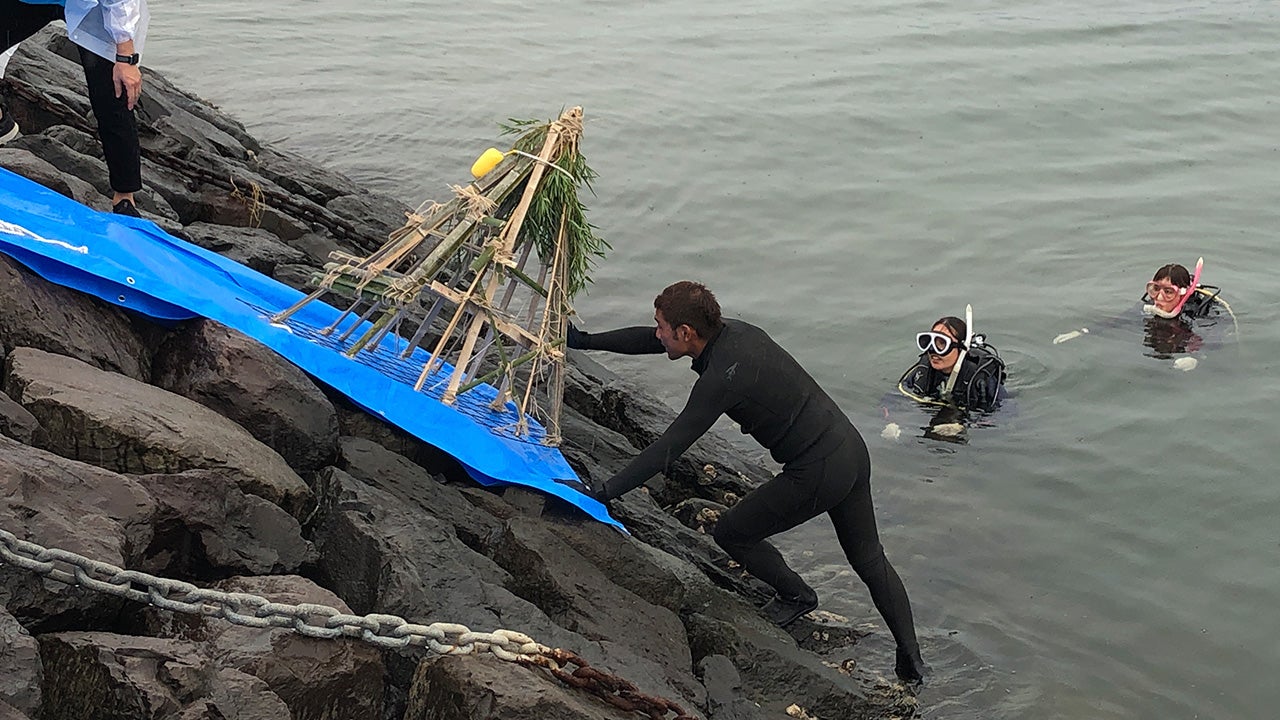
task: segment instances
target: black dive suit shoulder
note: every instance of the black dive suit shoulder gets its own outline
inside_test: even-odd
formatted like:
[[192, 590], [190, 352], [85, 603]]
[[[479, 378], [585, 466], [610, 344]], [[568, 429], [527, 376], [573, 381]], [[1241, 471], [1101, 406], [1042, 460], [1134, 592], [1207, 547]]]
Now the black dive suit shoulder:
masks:
[[[996, 408], [1004, 396], [1003, 383], [1006, 377], [1003, 363], [995, 353], [982, 346], [975, 346], [966, 355], [951, 395], [950, 401], [960, 407], [977, 411], [990, 411]], [[916, 364], [907, 370], [899, 382], [903, 388], [918, 396], [944, 401], [943, 390], [948, 374], [935, 369], [930, 365], [927, 353], [922, 353]]]
[[[708, 343], [691, 367], [699, 376], [682, 411], [664, 433], [607, 483], [606, 494], [613, 498], [635, 488], [659, 472], [664, 471], [723, 414], [738, 424], [743, 431], [769, 450], [775, 461], [784, 464], [821, 458], [837, 449], [854, 427], [838, 406], [797, 361], [758, 327], [739, 320], [725, 318], [723, 327]], [[665, 352], [652, 327], [636, 327], [595, 334], [577, 333], [570, 347], [630, 354]]]

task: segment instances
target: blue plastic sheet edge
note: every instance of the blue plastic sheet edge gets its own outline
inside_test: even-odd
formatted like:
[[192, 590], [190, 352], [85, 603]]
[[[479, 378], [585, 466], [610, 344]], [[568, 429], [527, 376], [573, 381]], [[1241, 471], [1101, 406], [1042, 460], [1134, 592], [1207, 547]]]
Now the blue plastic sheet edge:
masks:
[[[554, 480], [578, 478], [558, 449], [496, 433], [468, 415], [362, 363], [298, 335], [291, 327], [270, 323], [270, 314], [289, 307], [303, 297], [302, 293], [231, 260], [168, 235], [150, 221], [97, 212], [25, 178], [0, 168], [0, 250], [50, 281], [98, 297], [104, 301], [166, 323], [203, 317], [222, 323], [262, 343], [374, 414], [455, 457], [481, 485], [516, 484], [557, 496], [600, 521], [626, 531], [601, 504]], [[311, 302], [295, 316], [302, 325], [320, 329], [337, 321], [341, 313], [322, 302]], [[496, 396], [496, 389], [485, 385], [469, 392], [486, 401]], [[419, 348], [411, 359], [424, 364], [426, 354]], [[533, 423], [534, 438], [544, 431]], [[353, 317], [343, 329], [360, 320]]]

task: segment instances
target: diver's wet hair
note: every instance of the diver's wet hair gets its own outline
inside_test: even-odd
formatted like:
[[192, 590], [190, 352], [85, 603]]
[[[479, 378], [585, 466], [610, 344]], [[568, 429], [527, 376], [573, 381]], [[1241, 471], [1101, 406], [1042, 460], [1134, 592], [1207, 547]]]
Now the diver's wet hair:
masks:
[[654, 307], [661, 313], [664, 320], [674, 328], [683, 325], [689, 325], [701, 338], [709, 340], [723, 325], [720, 307], [714, 295], [702, 284], [690, 281], [680, 281], [667, 287], [654, 299]]
[[1191, 283], [1191, 276], [1187, 268], [1179, 264], [1172, 263], [1163, 266], [1157, 270], [1152, 279], [1153, 282], [1167, 279], [1174, 285], [1178, 287], [1185, 288], [1189, 287]]
[[936, 321], [931, 327], [935, 327], [939, 325], [945, 326], [953, 335], [956, 339], [962, 343], [964, 342], [967, 334], [967, 326], [963, 319], [952, 316], [945, 316]]

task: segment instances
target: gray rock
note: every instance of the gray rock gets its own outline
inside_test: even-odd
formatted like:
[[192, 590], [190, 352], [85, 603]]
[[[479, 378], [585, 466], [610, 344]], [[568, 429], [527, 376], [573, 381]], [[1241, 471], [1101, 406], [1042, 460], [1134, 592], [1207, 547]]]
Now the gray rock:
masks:
[[340, 243], [327, 233], [317, 232], [311, 232], [290, 242], [289, 245], [304, 254], [308, 264], [318, 269], [331, 259], [330, 254], [335, 251], [342, 250], [352, 254], [359, 254], [358, 250], [346, 244]]
[[11, 438], [28, 445], [35, 444], [35, 440], [42, 430], [37, 419], [19, 404], [15, 402], [4, 393], [0, 391], [0, 434]]
[[10, 705], [2, 700], [0, 700], [0, 720], [30, 720], [29, 716]]
[[[42, 135], [57, 141], [73, 151], [100, 160], [104, 157], [100, 141], [96, 137], [76, 128], [65, 125], [56, 125], [45, 130]], [[101, 167], [105, 173], [105, 162]]]
[[[196, 221], [200, 213], [197, 194], [202, 183], [165, 165], [160, 164], [144, 155], [141, 166], [145, 196], [139, 194], [142, 203], [152, 199], [156, 205], [162, 205], [169, 210], [162, 215], [154, 211], [153, 219], [171, 234], [168, 223], [176, 224], [179, 230], [184, 224]], [[142, 210], [153, 210], [149, 205], [139, 205]]]
[[569, 688], [539, 671], [485, 657], [447, 656], [425, 660], [419, 665], [415, 674], [404, 720], [602, 720], [633, 720], [639, 716], [632, 712], [619, 709], [586, 692]]
[[198, 209], [197, 220], [220, 225], [263, 229], [288, 242], [302, 237], [311, 231], [310, 224], [288, 215], [258, 198], [250, 179], [236, 175], [237, 186], [229, 191], [207, 185], [195, 196]]
[[[76, 553], [91, 559], [126, 568], [135, 564], [151, 541], [151, 520], [155, 513], [155, 504], [145, 489], [131, 478], [71, 460], [0, 437], [0, 527], [27, 541]], [[100, 624], [114, 617], [124, 601], [82, 587], [41, 580], [35, 573], [7, 564], [0, 564], [0, 603], [33, 631]]]
[[290, 717], [290, 707], [275, 694], [264, 680], [232, 668], [218, 668], [218, 681], [211, 687], [210, 698], [216, 707], [229, 710], [224, 717], [236, 720], [279, 720]]
[[472, 549], [482, 552], [495, 540], [502, 530], [502, 523], [492, 515], [478, 508], [466, 498], [458, 488], [445, 484], [443, 477], [432, 475], [422, 467], [370, 440], [347, 436], [339, 439], [340, 461], [338, 466], [354, 478], [389, 494], [401, 502], [420, 509], [431, 516], [435, 521], [451, 525], [456, 536]]
[[338, 415], [340, 435], [364, 438], [370, 440], [424, 468], [433, 475], [440, 475], [459, 480], [468, 478], [465, 470], [452, 456], [383, 420], [363, 411], [343, 396], [334, 394], [330, 396]]
[[233, 477], [241, 489], [281, 506], [295, 517], [303, 517], [313, 503], [310, 489], [279, 455], [253, 438], [242, 427], [191, 400], [115, 373], [103, 372], [80, 361], [30, 348], [19, 348], [8, 355], [5, 391], [38, 418], [48, 437], [47, 449], [67, 457], [88, 462], [110, 470], [138, 474], [173, 473], [202, 468], [215, 468]]
[[355, 183], [348, 177], [331, 169], [318, 166], [296, 154], [280, 148], [265, 147], [256, 155], [254, 167], [258, 172], [292, 193], [303, 196], [320, 205], [324, 205], [334, 198], [352, 193]]
[[691, 657], [680, 620], [670, 609], [647, 602], [637, 595], [612, 583], [602, 572], [556, 536], [547, 524], [528, 518], [513, 518], [507, 522], [507, 529], [494, 552], [494, 558], [510, 575], [506, 584], [509, 589], [538, 606], [556, 623], [591, 640], [625, 647], [660, 666], [669, 684], [679, 690], [682, 697], [700, 698], [701, 687], [691, 675]]
[[298, 521], [279, 507], [261, 498], [243, 493], [232, 479], [215, 470], [192, 470], [172, 475], [144, 475], [134, 477], [155, 499], [158, 508], [153, 523], [153, 537], [141, 569], [158, 576], [206, 580], [244, 574], [273, 575], [293, 573], [316, 558], [314, 550], [302, 537]]
[[349, 220], [359, 227], [366, 228], [371, 232], [384, 237], [404, 225], [411, 208], [394, 199], [365, 192], [350, 194], [334, 198], [325, 205], [328, 209]]
[[99, 211], [111, 210], [110, 200], [87, 182], [71, 174], [62, 172], [48, 161], [22, 147], [0, 147], [0, 166]]
[[[203, 642], [204, 651], [221, 666], [234, 668], [262, 679], [288, 707], [294, 720], [315, 720], [331, 718], [379, 718], [382, 714], [384, 670], [381, 651], [370, 644], [354, 639], [326, 640], [306, 637], [290, 629], [258, 629], [239, 626], [217, 619], [200, 619], [204, 627], [197, 633]], [[351, 611], [337, 596], [304, 578], [293, 576], [234, 577], [216, 584], [217, 589], [227, 592], [245, 592], [288, 604], [314, 603], [334, 607], [347, 614]]]
[[555, 536], [589, 561], [614, 583], [653, 604], [661, 606], [678, 614], [692, 610], [701, 611], [714, 602], [737, 602], [749, 610], [750, 606], [720, 590], [694, 565], [655, 548], [635, 538], [621, 534], [615, 529], [596, 522], [562, 522], [552, 526]]
[[41, 720], [80, 720], [91, 717], [106, 720], [222, 720], [226, 718], [287, 718], [288, 709], [263, 685], [246, 681], [240, 673], [221, 671], [213, 662], [201, 655], [194, 644], [178, 640], [124, 636], [97, 632], [68, 632], [39, 636], [40, 650], [45, 664], [44, 707]]
[[272, 275], [278, 265], [305, 262], [308, 258], [303, 252], [290, 247], [279, 240], [275, 235], [258, 228], [230, 227], [200, 222], [195, 222], [185, 227], [177, 236], [205, 249], [218, 253], [265, 275]]
[[95, 366], [141, 380], [150, 379], [151, 353], [125, 313], [86, 295], [48, 282], [6, 256], [0, 254], [0, 344], [7, 352], [23, 345], [80, 359]]
[[[388, 226], [398, 227], [403, 221], [400, 204], [388, 197], [363, 191], [343, 176], [275, 150], [262, 148], [241, 125], [200, 99], [173, 86], [163, 74], [150, 68], [144, 71], [148, 88], [137, 110], [144, 161], [144, 183], [158, 194], [184, 224], [199, 220], [243, 227], [260, 227], [289, 242], [314, 231], [313, 222], [367, 252], [384, 242]], [[9, 96], [9, 109], [29, 135], [60, 125], [70, 125], [83, 132], [95, 131], [78, 62], [73, 60], [75, 51], [59, 28], [49, 28], [23, 43], [8, 68], [7, 76], [42, 96], [42, 101], [32, 102], [24, 96]], [[144, 198], [142, 208], [168, 217], [159, 202], [149, 209]], [[345, 196], [351, 199], [336, 206], [338, 213], [324, 205]], [[397, 208], [389, 217], [376, 217], [389, 208]], [[224, 180], [234, 178], [235, 188], [224, 187]]]
[[156, 353], [153, 372], [156, 385], [195, 401], [240, 425], [260, 442], [274, 450], [298, 473], [308, 475], [327, 465], [337, 453], [338, 423], [333, 405], [307, 374], [261, 343], [216, 322], [202, 320], [189, 323], [170, 335]]
[[706, 613], [691, 613], [684, 618], [696, 662], [713, 655], [726, 655], [741, 674], [741, 686], [748, 698], [766, 708], [780, 710], [793, 703], [805, 708], [813, 717], [872, 718], [911, 715], [900, 706], [904, 701], [902, 693], [894, 692], [883, 680], [857, 670], [853, 676], [826, 665], [816, 656], [797, 647], [792, 639], [762, 619], [724, 611], [714, 606]]
[[722, 655], [712, 655], [703, 659], [698, 667], [708, 694], [708, 720], [764, 720], [765, 714], [758, 705], [744, 696], [741, 677], [736, 668], [728, 658]]
[[450, 523], [442, 521], [391, 494], [365, 484], [337, 468], [327, 468], [317, 476], [317, 498], [320, 504], [313, 526], [312, 538], [320, 555], [320, 580], [359, 613], [379, 612], [400, 615], [417, 622], [458, 622], [478, 630], [508, 627], [530, 633], [554, 633], [545, 643], [574, 640], [574, 636], [559, 628], [537, 608], [505, 589], [506, 571], [459, 540]]
[[[42, 666], [36, 641], [4, 608], [0, 606], [0, 705], [6, 704], [30, 716], [38, 715], [41, 697]], [[4, 718], [4, 711], [0, 708], [0, 718]]]
[[[669, 674], [654, 661], [641, 656], [641, 651], [611, 642], [596, 642], [559, 626], [538, 607], [508, 590], [509, 574], [490, 559], [473, 551], [454, 535], [452, 526], [385, 492], [372, 487], [335, 468], [328, 468], [317, 476], [317, 495], [321, 505], [314, 524], [313, 540], [321, 554], [319, 581], [342, 597], [358, 613], [376, 612], [394, 614], [418, 623], [447, 622], [463, 624], [474, 630], [511, 629], [526, 633], [545, 645], [570, 649], [592, 663], [618, 673], [649, 692], [668, 691]], [[394, 665], [392, 675], [395, 686], [408, 689], [414, 667]]]
[[[92, 115], [85, 88], [84, 74], [74, 47], [67, 38], [65, 29], [50, 27], [20, 44], [4, 73], [9, 82], [17, 81], [39, 93], [47, 101], [61, 107], [61, 112], [52, 112], [42, 104], [28, 103], [12, 96], [8, 101], [7, 112], [11, 112], [25, 133], [34, 134], [56, 125], [67, 124], [66, 116], [75, 118], [80, 124], [90, 127]], [[61, 51], [56, 53], [51, 47]]]
[[315, 266], [307, 264], [298, 264], [279, 264], [274, 269], [272, 275], [274, 279], [301, 292], [308, 294], [318, 289], [317, 275], [319, 271]]
[[[78, 141], [79, 137], [87, 135], [67, 126], [56, 126], [47, 133], [24, 136], [7, 144], [6, 149], [25, 150], [58, 168], [71, 191], [71, 197], [97, 210], [106, 211], [111, 210], [109, 175], [99, 147], [97, 156], [69, 146], [59, 140], [59, 136]], [[177, 221], [178, 216], [163, 197], [144, 188], [135, 195], [135, 202], [145, 217], [154, 217]], [[47, 185], [42, 179], [28, 175], [32, 179]]]

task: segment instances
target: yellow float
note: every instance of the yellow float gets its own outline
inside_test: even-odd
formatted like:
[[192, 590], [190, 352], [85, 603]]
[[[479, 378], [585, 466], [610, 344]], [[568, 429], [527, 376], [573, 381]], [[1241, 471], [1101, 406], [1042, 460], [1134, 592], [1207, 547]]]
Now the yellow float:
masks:
[[485, 150], [473, 164], [470, 171], [474, 178], [479, 179], [492, 170], [504, 159], [506, 154], [492, 147]]

